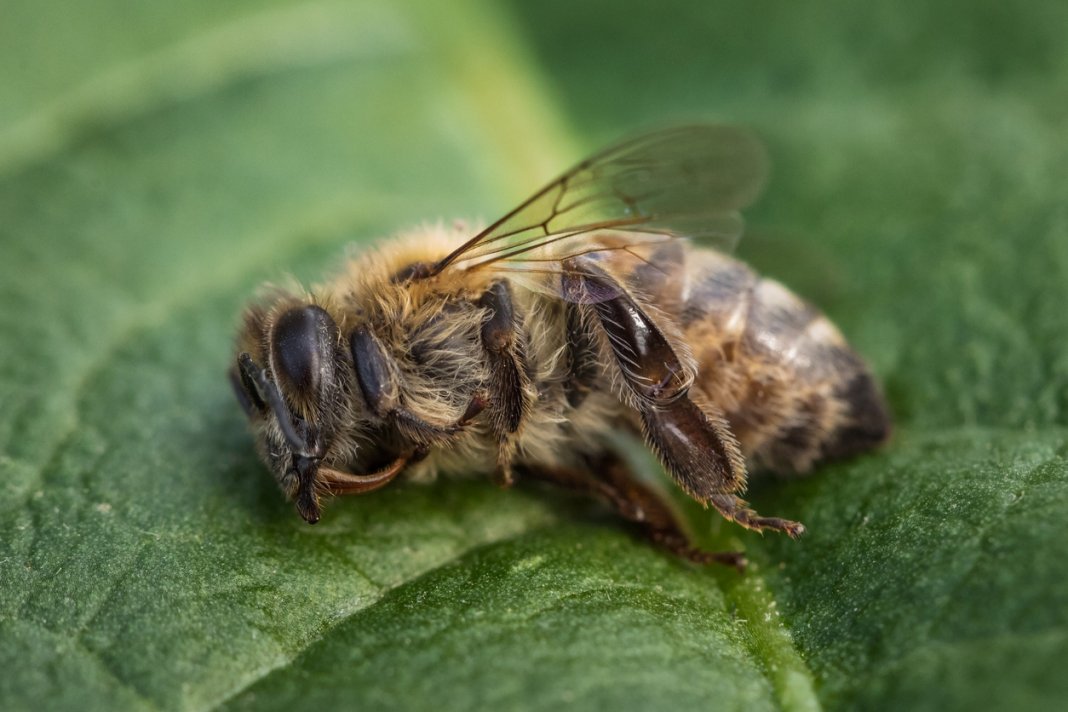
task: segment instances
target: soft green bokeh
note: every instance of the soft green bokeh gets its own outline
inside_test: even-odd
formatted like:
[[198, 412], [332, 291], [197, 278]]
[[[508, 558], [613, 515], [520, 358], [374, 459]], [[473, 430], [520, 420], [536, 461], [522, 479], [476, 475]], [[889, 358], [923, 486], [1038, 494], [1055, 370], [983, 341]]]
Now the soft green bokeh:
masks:
[[[0, 709], [599, 709], [1054, 709], [1068, 703], [1068, 433], [1068, 206], [1063, 196], [1068, 180], [1068, 7], [1062, 3], [729, 3], [405, 2], [52, 3], [0, 1]], [[692, 568], [653, 549], [583, 503], [539, 490], [500, 491], [480, 480], [393, 487], [373, 496], [335, 503], [314, 529], [300, 522], [257, 463], [224, 376], [236, 314], [257, 283], [291, 273], [314, 280], [345, 248], [425, 220], [492, 217], [583, 153], [627, 131], [682, 119], [718, 119], [755, 127], [776, 164], [766, 197], [752, 210], [741, 254], [824, 307], [875, 365], [898, 416], [896, 440], [882, 453], [826, 468], [808, 481], [758, 486], [752, 496], [761, 509], [803, 520], [811, 532], [800, 542], [744, 534], [700, 514], [711, 544], [744, 546], [755, 564], [746, 576]]]

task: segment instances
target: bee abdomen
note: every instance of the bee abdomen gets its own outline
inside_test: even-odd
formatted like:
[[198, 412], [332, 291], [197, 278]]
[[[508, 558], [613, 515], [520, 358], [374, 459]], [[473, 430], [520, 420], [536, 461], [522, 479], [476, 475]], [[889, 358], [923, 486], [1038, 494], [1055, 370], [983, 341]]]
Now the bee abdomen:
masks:
[[823, 444], [823, 455], [829, 458], [841, 458], [855, 455], [872, 448], [887, 440], [891, 433], [892, 427], [888, 411], [878, 387], [871, 375], [866, 371], [857, 374], [843, 386], [837, 395], [843, 402], [850, 404], [846, 418]]
[[688, 286], [678, 316], [699, 363], [696, 387], [712, 402], [720, 406], [752, 464], [781, 473], [805, 472], [822, 459], [847, 457], [869, 449], [886, 440], [891, 426], [883, 398], [864, 361], [846, 342], [836, 327], [822, 314], [774, 280], [762, 278], [738, 260], [711, 252], [694, 250], [687, 265]]

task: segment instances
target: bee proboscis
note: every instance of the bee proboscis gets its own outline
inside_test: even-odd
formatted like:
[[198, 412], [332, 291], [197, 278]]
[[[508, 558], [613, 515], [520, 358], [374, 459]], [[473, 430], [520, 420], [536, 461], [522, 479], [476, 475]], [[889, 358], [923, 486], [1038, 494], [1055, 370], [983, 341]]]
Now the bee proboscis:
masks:
[[739, 210], [754, 200], [764, 184], [767, 161], [762, 145], [747, 131], [729, 126], [699, 125], [658, 131], [616, 144], [573, 167], [494, 223], [472, 235], [461, 227], [422, 227], [353, 258], [333, 280], [306, 292], [273, 291], [247, 308], [230, 378], [255, 432], [259, 453], [306, 521], [319, 521], [323, 496], [365, 493], [380, 488], [403, 474], [419, 479], [443, 472], [488, 472], [504, 485], [527, 478], [547, 481], [600, 498], [666, 548], [691, 560], [741, 564], [740, 554], [705, 552], [694, 547], [669, 505], [630, 471], [609, 436], [620, 429], [640, 434], [678, 486], [694, 499], [747, 528], [801, 535], [800, 523], [757, 514], [740, 498], [750, 469], [804, 474], [820, 461], [857, 454], [886, 440], [891, 425], [882, 396], [867, 366], [825, 316], [782, 286], [726, 254], [742, 232]]

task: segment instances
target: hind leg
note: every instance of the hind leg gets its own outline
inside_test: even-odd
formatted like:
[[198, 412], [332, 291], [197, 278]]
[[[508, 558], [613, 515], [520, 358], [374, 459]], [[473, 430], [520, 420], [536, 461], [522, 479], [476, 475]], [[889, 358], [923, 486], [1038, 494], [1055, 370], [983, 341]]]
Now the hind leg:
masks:
[[804, 529], [799, 523], [775, 517], [761, 517], [732, 494], [745, 490], [746, 466], [742, 452], [723, 414], [710, 403], [701, 404], [692, 399], [689, 392], [694, 377], [693, 365], [679, 355], [666, 335], [635, 298], [610, 274], [589, 258], [575, 257], [563, 261], [562, 297], [593, 317], [586, 320], [598, 325], [591, 327], [614, 357], [621, 402], [638, 416], [648, 445], [680, 488], [698, 502], [713, 506], [724, 516], [750, 529], [783, 531], [796, 538]]

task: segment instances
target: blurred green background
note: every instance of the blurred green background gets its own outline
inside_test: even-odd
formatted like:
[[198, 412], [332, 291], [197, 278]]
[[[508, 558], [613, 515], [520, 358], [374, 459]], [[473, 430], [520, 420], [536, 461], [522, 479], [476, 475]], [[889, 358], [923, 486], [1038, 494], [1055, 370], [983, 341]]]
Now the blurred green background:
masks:
[[[0, 0], [0, 648], [0, 709], [186, 710], [229, 708], [524, 709], [1052, 709], [1068, 704], [1068, 678], [1059, 669], [1068, 652], [1068, 352], [1068, 210], [1063, 196], [1068, 177], [1068, 6], [1061, 2], [789, 3], [449, 2], [37, 2]], [[759, 485], [751, 494], [758, 507], [804, 521], [811, 532], [798, 543], [746, 534], [703, 513], [695, 518], [709, 547], [744, 547], [754, 564], [746, 575], [690, 567], [651, 548], [594, 507], [534, 488], [503, 492], [480, 480], [400, 487], [332, 505], [316, 528], [302, 524], [257, 462], [224, 378], [237, 312], [257, 284], [291, 273], [312, 281], [336, 264], [346, 248], [425, 221], [492, 218], [587, 152], [623, 134], [685, 119], [747, 124], [766, 141], [775, 168], [766, 195], [750, 212], [741, 255], [823, 307], [875, 366], [898, 418], [896, 440], [881, 453], [823, 469], [808, 481]]]

